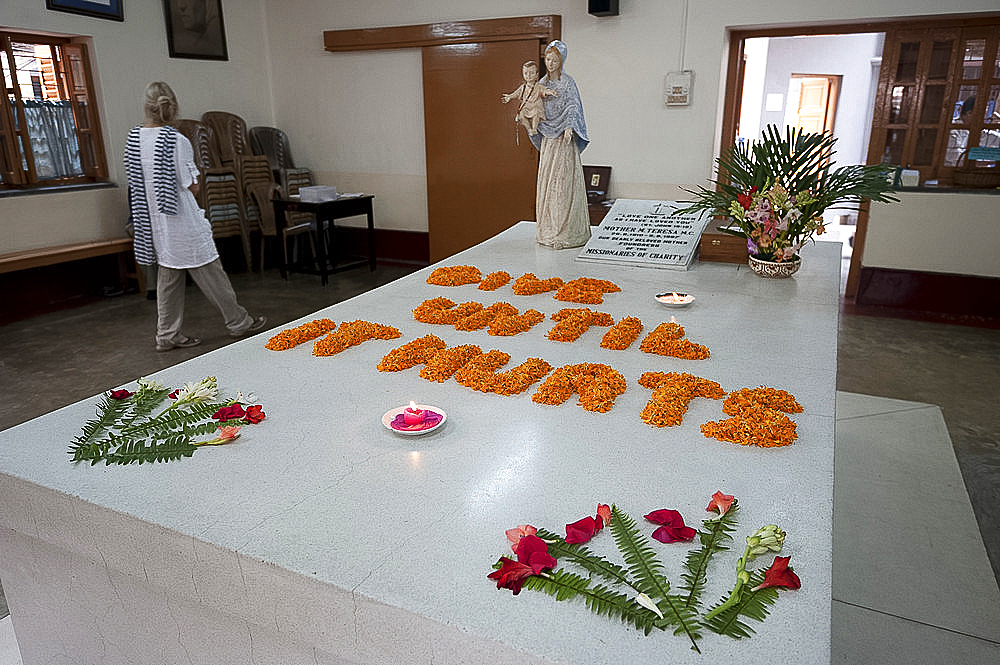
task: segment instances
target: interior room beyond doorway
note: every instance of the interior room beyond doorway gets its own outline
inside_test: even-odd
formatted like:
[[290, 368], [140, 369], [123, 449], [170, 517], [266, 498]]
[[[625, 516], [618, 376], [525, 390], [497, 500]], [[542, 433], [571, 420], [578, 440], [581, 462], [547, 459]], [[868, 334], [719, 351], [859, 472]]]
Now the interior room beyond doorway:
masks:
[[[869, 138], [885, 33], [857, 33], [849, 34], [746, 38], [744, 48], [744, 74], [737, 135], [737, 141], [756, 140], [768, 124], [803, 127], [807, 131], [832, 131], [837, 140], [831, 168], [866, 162]], [[842, 242], [842, 292], [846, 284], [858, 214], [852, 210], [831, 208], [824, 215], [827, 231], [815, 239], [820, 242]]]

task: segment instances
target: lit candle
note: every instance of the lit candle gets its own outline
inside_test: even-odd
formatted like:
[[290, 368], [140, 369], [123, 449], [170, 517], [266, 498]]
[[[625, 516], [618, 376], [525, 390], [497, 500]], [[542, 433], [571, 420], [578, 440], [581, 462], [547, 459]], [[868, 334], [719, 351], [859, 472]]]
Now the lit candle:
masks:
[[404, 419], [404, 423], [407, 425], [414, 425], [422, 423], [425, 419], [425, 411], [417, 408], [415, 403], [411, 399], [409, 407], [406, 408], [403, 413]]

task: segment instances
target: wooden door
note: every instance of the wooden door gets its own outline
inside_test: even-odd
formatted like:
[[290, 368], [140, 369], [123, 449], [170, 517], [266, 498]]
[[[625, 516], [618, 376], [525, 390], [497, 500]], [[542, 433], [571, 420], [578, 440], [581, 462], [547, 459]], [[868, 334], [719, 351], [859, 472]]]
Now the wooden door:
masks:
[[540, 45], [538, 38], [502, 41], [423, 46], [423, 80], [430, 261], [439, 261], [491, 237], [522, 220], [533, 220], [538, 154], [521, 128], [517, 142], [513, 117], [517, 110], [516, 103], [501, 104], [500, 95], [514, 91], [522, 81], [522, 64], [529, 60], [539, 61]]
[[832, 132], [834, 123], [840, 80], [840, 76], [811, 76], [793, 75], [799, 84], [799, 97], [796, 112], [797, 120], [796, 125], [811, 133]]

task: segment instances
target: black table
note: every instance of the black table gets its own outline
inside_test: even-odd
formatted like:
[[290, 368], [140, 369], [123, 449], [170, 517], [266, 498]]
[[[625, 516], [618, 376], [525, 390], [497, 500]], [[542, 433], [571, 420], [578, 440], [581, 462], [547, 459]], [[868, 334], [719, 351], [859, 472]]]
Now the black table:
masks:
[[[277, 236], [284, 244], [283, 231], [286, 225], [285, 212], [311, 213], [315, 215], [319, 239], [316, 250], [316, 267], [297, 265], [293, 267], [286, 265], [283, 251], [281, 255], [281, 276], [286, 279], [288, 271], [320, 275], [323, 286], [327, 284], [329, 274], [356, 267], [367, 262], [371, 271], [375, 270], [376, 262], [375, 235], [373, 217], [373, 195], [345, 197], [321, 202], [304, 202], [298, 199], [277, 198], [273, 200]], [[336, 219], [357, 216], [367, 216], [367, 234], [368, 254], [366, 258], [346, 257], [353, 260], [341, 264], [338, 247], [333, 244]], [[326, 249], [329, 245], [331, 249], [329, 258]]]

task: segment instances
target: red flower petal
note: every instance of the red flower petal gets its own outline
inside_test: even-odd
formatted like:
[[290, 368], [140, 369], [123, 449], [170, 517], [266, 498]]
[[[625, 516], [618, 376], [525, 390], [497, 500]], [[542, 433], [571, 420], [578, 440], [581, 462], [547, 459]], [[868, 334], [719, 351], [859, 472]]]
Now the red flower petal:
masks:
[[515, 550], [519, 563], [527, 565], [531, 569], [533, 574], [539, 574], [542, 570], [554, 568], [559, 562], [547, 552], [547, 544], [541, 539], [534, 535], [527, 535], [522, 537]]
[[770, 587], [779, 587], [791, 589], [798, 589], [801, 585], [799, 578], [788, 565], [790, 557], [784, 557], [776, 556], [771, 566], [765, 573], [765, 578], [763, 583], [753, 589], [758, 590]]
[[514, 595], [518, 595], [526, 578], [534, 574], [532, 568], [522, 563], [514, 561], [506, 557], [501, 557], [501, 568], [488, 575], [488, 578], [496, 580], [498, 589], [505, 588], [511, 589]]
[[675, 526], [660, 526], [652, 535], [653, 538], [663, 543], [686, 542], [693, 540], [697, 533], [695, 529], [687, 526], [673, 527]]
[[572, 544], [579, 544], [588, 542], [603, 526], [603, 520], [599, 527], [594, 517], [588, 516], [566, 526], [566, 534], [565, 542]]
[[669, 509], [660, 509], [645, 515], [646, 519], [662, 526], [651, 534], [653, 538], [663, 543], [682, 542], [691, 541], [698, 532], [694, 529], [685, 525], [682, 516], [678, 511]]
[[507, 538], [512, 544], [511, 548], [516, 554], [516, 548], [522, 537], [529, 535], [535, 535], [537, 531], [535, 527], [526, 524], [504, 531]]
[[250, 424], [256, 424], [265, 419], [266, 415], [262, 410], [262, 405], [253, 405], [248, 407], [247, 406], [243, 420]]
[[221, 421], [225, 421], [237, 419], [242, 419], [246, 414], [242, 406], [238, 404], [233, 404], [228, 406], [219, 408], [213, 415], [212, 418]]
[[175, 389], [175, 390], [169, 393], [168, 396], [171, 399], [175, 399], [179, 396], [180, 389]]
[[720, 490], [713, 494], [710, 502], [706, 509], [706, 511], [716, 510], [720, 516], [724, 514], [728, 511], [735, 499], [735, 496], [723, 494]]
[[134, 393], [124, 389], [119, 390], [112, 390], [109, 395], [112, 399], [123, 400], [131, 397]]
[[602, 518], [604, 525], [610, 524], [612, 514], [611, 509], [608, 505], [604, 504], [598, 504], [597, 511], [598, 516]]

